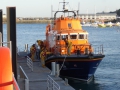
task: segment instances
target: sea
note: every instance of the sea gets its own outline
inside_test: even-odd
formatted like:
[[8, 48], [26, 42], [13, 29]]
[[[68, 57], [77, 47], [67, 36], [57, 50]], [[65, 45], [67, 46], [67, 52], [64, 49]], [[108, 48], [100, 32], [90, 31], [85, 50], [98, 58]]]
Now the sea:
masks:
[[[83, 29], [87, 31], [89, 34], [89, 42], [93, 45], [103, 45], [104, 49], [104, 52], [105, 56], [97, 69], [95, 73], [94, 77], [91, 81], [87, 82], [83, 82], [76, 80], [68, 80], [69, 85], [70, 85], [76, 90], [120, 90], [120, 27], [115, 27], [115, 26], [113, 27], [102, 28], [88, 27], [83, 27]], [[25, 50], [25, 44], [28, 44], [28, 48], [30, 49], [31, 45], [35, 43], [37, 39], [38, 40], [45, 40], [45, 32], [46, 24], [40, 24], [36, 23], [34, 24], [16, 24], [16, 28], [17, 32], [16, 31], [17, 44], [18, 50], [21, 51]], [[5, 24], [3, 24], [3, 41], [6, 42], [7, 40], [7, 25]]]

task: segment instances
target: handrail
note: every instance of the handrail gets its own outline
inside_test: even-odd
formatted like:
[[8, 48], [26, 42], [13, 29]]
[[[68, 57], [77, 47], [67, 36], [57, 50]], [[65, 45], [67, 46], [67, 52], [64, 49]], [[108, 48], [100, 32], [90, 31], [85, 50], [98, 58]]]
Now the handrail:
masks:
[[[20, 68], [20, 72], [22, 72], [22, 73], [20, 73], [21, 75], [20, 76], [22, 76], [23, 78], [28, 79], [27, 75], [26, 74], [21, 66], [18, 67]], [[23, 76], [24, 76], [24, 77]]]
[[[72, 45], [72, 50], [74, 48], [74, 51], [73, 52], [74, 54], [76, 54], [76, 51], [79, 48], [80, 51], [84, 48], [88, 48], [88, 52], [90, 53], [91, 51], [92, 50], [92, 53], [94, 53], [94, 54], [104, 54], [104, 51], [103, 51], [103, 45], [90, 45], [89, 43], [87, 46], [86, 44]], [[58, 53], [63, 53], [61, 52], [63, 49], [65, 49], [65, 54], [66, 54], [67, 49], [66, 46], [64, 44], [63, 45], [57, 45], [57, 48], [58, 50], [55, 51], [59, 51]], [[61, 50], [59, 51], [59, 49]], [[92, 49], [90, 50], [90, 49]], [[91, 48], [90, 47], [91, 47]], [[84, 52], [85, 52], [85, 51]]]
[[48, 75], [47, 83], [48, 85], [47, 86], [48, 90], [60, 90], [60, 86]]
[[96, 45], [92, 45], [94, 46], [94, 53], [97, 54], [104, 54], [103, 45], [98, 45], [100, 46]]
[[20, 78], [23, 78], [25, 82], [24, 89], [25, 90], [29, 90], [29, 79], [24, 71], [21, 66], [19, 66], [20, 70]]
[[28, 56], [27, 57], [27, 64], [30, 69], [31, 67], [32, 72], [33, 70], [33, 63], [32, 59]]

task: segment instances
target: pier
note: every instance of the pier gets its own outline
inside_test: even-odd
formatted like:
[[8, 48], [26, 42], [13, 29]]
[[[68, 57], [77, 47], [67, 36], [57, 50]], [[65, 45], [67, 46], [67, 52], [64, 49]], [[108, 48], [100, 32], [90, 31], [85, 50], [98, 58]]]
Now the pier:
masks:
[[[52, 90], [56, 89], [54, 90], [76, 90], [72, 87], [62, 79], [61, 78], [54, 75], [51, 75], [51, 69], [50, 71], [47, 67], [45, 68], [42, 67], [40, 62], [39, 60], [35, 60], [33, 63], [33, 69], [29, 68], [29, 66], [27, 64], [27, 56], [26, 58], [27, 52], [19, 52], [19, 56], [18, 54], [17, 58], [18, 56], [17, 60], [18, 68], [17, 66], [18, 70], [17, 68], [18, 72], [18, 84], [21, 90], [39, 90], [37, 89], [44, 90]], [[54, 89], [50, 89], [53, 88], [54, 88]]]
[[[27, 57], [27, 51], [19, 52], [18, 51], [16, 43], [16, 12], [16, 7], [7, 7], [7, 38], [7, 42], [3, 42], [3, 36], [2, 17], [2, 10], [0, 10], [0, 40], [0, 46], [6, 46], [10, 49], [12, 60], [12, 71], [14, 75], [13, 76], [16, 80], [18, 84], [17, 88], [17, 89], [14, 87], [15, 88], [14, 90], [39, 90], [37, 89], [44, 90], [75, 90], [69, 84], [59, 77], [52, 74], [51, 76], [51, 71], [46, 67], [47, 68], [43, 68], [41, 65], [40, 60], [35, 60], [35, 62], [31, 62], [31, 64], [27, 61], [29, 57]], [[13, 84], [12, 82], [11, 84]], [[31, 65], [33, 66], [30, 66]], [[30, 68], [31, 67], [33, 68]]]

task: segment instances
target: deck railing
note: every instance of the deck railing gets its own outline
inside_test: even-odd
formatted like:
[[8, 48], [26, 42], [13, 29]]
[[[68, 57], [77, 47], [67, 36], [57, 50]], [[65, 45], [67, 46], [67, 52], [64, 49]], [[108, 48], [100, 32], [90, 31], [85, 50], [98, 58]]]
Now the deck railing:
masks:
[[60, 90], [60, 86], [48, 75], [47, 82], [47, 90]]
[[[81, 44], [79, 45], [72, 45], [71, 53], [73, 54], [77, 54], [77, 50], [79, 49], [79, 52], [82, 54], [86, 54], [87, 52], [87, 54], [91, 53], [91, 50], [93, 54], [104, 54], [103, 47], [103, 45], [87, 45]], [[64, 54], [66, 55], [67, 53], [67, 47], [64, 45], [57, 45], [55, 49], [55, 54], [61, 54], [61, 55]], [[57, 50], [57, 53], [56, 52]]]
[[28, 56], [27, 57], [27, 64], [29, 68], [33, 71], [33, 63], [32, 59]]
[[94, 46], [94, 54], [104, 54], [103, 45], [97, 46], [98, 45]]

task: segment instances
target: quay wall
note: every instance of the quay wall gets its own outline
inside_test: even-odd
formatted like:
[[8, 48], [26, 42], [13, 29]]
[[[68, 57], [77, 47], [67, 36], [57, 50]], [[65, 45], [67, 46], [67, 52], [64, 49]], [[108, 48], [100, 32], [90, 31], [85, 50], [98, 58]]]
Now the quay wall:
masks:
[[[51, 20], [16, 20], [16, 23], [51, 23], [53, 21]], [[3, 23], [6, 23], [8, 21], [5, 19], [3, 19]]]
[[[45, 19], [41, 20], [22, 20], [16, 19], [16, 23], [44, 23], [48, 24], [52, 22], [54, 21], [49, 19], [47, 20], [43, 20]], [[116, 22], [116, 20], [104, 20], [104, 22], [110, 22], [108, 21], [115, 22]], [[91, 22], [92, 23], [96, 21], [94, 20], [87, 20], [84, 22]], [[3, 23], [6, 23], [7, 21], [7, 19], [3, 19]], [[83, 22], [83, 20], [80, 21]], [[96, 20], [99, 21], [101, 20]]]
[[51, 23], [52, 20], [16, 20], [16, 23]]

